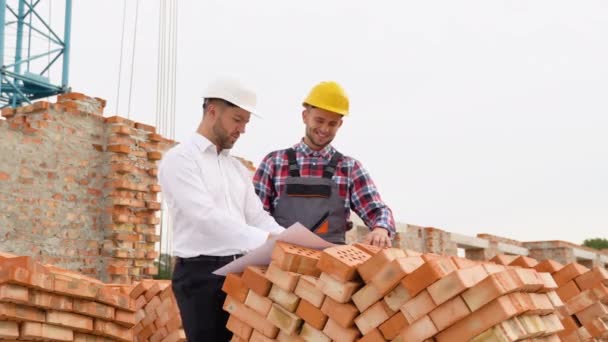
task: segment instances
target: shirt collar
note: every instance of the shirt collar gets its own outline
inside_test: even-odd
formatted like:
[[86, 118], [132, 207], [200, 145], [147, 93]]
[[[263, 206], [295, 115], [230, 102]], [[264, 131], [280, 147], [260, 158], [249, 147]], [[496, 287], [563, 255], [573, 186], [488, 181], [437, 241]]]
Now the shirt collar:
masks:
[[[207, 152], [209, 151], [213, 153], [217, 154], [217, 149], [216, 145], [211, 142], [208, 138], [198, 133], [194, 133], [192, 137], [192, 141], [195, 146], [199, 149], [201, 153]], [[226, 156], [229, 155], [230, 150], [228, 149], [224, 149], [219, 153]]]
[[322, 149], [317, 151], [312, 149], [305, 143], [303, 139], [299, 143], [294, 146], [294, 149], [302, 153], [306, 156], [311, 157], [309, 156], [316, 157], [321, 157], [325, 159], [329, 159], [334, 153], [335, 149], [329, 144]]

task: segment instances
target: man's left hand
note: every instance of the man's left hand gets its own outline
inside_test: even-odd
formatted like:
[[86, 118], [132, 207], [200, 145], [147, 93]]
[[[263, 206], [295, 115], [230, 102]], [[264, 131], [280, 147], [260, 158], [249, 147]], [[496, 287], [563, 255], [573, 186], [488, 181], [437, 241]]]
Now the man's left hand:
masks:
[[375, 227], [369, 234], [367, 234], [363, 240], [364, 243], [383, 248], [386, 247], [391, 247], [392, 243], [387, 229], [379, 227]]

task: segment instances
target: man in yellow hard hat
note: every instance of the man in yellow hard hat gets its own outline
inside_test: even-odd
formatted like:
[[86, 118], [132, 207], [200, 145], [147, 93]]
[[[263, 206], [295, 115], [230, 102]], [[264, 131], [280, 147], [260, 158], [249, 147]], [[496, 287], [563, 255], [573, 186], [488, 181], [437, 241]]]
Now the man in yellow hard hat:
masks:
[[343, 122], [343, 118], [349, 114], [349, 100], [343, 88], [337, 82], [322, 82], [313, 87], [303, 103], [302, 117], [305, 127], [305, 134], [299, 143], [290, 148], [271, 152], [263, 159], [254, 176], [254, 187], [264, 206], [281, 226], [288, 227], [295, 222], [299, 222], [331, 243], [345, 244], [345, 233], [353, 226], [349, 219], [351, 208], [371, 230], [363, 241], [380, 247], [390, 246], [395, 233], [394, 219], [391, 210], [383, 201], [372, 179], [360, 162], [337, 151], [331, 144]]

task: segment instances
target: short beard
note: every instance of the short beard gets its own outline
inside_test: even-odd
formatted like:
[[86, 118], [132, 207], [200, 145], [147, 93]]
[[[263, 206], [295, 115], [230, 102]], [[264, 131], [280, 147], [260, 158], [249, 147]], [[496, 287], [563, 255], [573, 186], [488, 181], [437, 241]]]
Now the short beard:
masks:
[[318, 142], [314, 140], [313, 135], [308, 131], [310, 130], [306, 129], [306, 136], [310, 142], [311, 142], [317, 147], [321, 149], [325, 147], [330, 144], [333, 140], [333, 137], [326, 142], [328, 143], [323, 144], [319, 144]]
[[217, 120], [213, 126], [212, 129], [217, 141], [216, 142], [219, 148], [223, 150], [226, 149], [231, 149], [234, 144], [231, 140], [230, 142], [230, 137], [228, 133], [221, 125], [220, 120]]

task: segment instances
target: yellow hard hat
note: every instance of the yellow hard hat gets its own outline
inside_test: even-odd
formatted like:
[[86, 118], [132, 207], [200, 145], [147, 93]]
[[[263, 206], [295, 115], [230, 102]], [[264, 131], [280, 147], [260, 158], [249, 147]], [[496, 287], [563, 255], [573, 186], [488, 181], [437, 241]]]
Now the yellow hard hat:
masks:
[[337, 83], [333, 81], [325, 81], [318, 84], [313, 87], [304, 101], [304, 104], [306, 104], [332, 112], [346, 116], [349, 112], [349, 99], [343, 88]]

